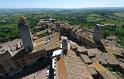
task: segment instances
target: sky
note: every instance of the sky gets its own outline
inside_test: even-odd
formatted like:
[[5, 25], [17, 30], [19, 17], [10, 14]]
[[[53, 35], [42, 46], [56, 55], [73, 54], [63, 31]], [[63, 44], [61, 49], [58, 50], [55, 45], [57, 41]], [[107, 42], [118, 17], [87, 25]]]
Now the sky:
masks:
[[124, 0], [0, 0], [0, 8], [87, 8], [91, 7], [89, 8], [98, 7], [124, 7]]

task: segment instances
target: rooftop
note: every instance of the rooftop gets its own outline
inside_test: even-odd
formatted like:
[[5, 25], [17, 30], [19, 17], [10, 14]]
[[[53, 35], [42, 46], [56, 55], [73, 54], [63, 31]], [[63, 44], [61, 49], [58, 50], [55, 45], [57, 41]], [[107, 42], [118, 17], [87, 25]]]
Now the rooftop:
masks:
[[4, 43], [0, 45], [1, 46], [0, 51], [1, 51], [0, 54], [2, 54], [6, 51], [8, 50], [11, 55], [14, 56], [17, 52], [19, 50], [23, 48], [24, 47], [20, 45], [22, 45], [22, 43], [21, 39], [15, 39], [15, 40], [7, 42]]
[[[60, 47], [59, 36], [55, 33], [54, 35], [54, 33], [46, 37], [43, 37], [34, 41], [33, 40], [34, 48], [33, 50], [30, 54], [40, 51], [44, 50], [45, 51], [51, 51], [56, 49]], [[13, 57], [19, 53], [23, 52], [23, 55], [25, 51], [24, 50], [21, 39], [17, 39], [15, 40], [1, 44], [0, 52], [1, 50], [0, 54], [6, 53], [4, 52], [7, 50], [8, 50], [12, 57]]]
[[47, 79], [47, 73], [46, 75], [47, 71], [46, 69], [42, 69], [44, 70], [40, 70], [36, 72], [22, 78], [20, 79]]

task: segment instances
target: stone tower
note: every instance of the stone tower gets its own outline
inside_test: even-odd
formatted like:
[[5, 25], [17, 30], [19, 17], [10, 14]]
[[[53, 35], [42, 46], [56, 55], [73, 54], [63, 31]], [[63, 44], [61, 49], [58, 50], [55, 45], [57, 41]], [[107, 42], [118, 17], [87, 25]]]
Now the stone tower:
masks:
[[18, 25], [18, 29], [19, 27], [21, 37], [25, 51], [26, 52], [28, 53], [32, 51], [33, 49], [33, 45], [30, 31], [29, 26], [27, 22], [26, 17], [22, 16], [23, 17], [20, 17]]
[[68, 43], [68, 38], [67, 37], [63, 37], [62, 42], [62, 50], [64, 55], [67, 55]]
[[101, 40], [103, 37], [103, 26], [105, 25], [96, 24], [96, 26], [94, 32], [94, 40], [97, 42], [101, 42]]

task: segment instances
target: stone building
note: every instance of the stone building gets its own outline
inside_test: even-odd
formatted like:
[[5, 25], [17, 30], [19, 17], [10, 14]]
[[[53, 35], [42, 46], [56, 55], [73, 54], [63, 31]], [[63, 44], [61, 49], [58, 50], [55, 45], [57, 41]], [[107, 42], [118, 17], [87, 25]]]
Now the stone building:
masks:
[[63, 37], [62, 42], [62, 50], [65, 56], [66, 55], [67, 55], [68, 43], [68, 38], [67, 37]]
[[26, 52], [31, 52], [33, 50], [33, 46], [32, 39], [30, 31], [29, 26], [25, 17], [21, 17], [19, 21], [18, 28], [19, 26], [20, 32], [20, 33], [23, 44], [24, 47]]
[[103, 26], [105, 25], [96, 24], [96, 26], [94, 32], [94, 40], [98, 42], [100, 42], [103, 37]]
[[[37, 27], [34, 28], [41, 29], [51, 29], [51, 31], [55, 32], [59, 32], [61, 36], [66, 36], [70, 39], [76, 42], [81, 45], [84, 45], [88, 48], [96, 47], [96, 42], [95, 44], [93, 33], [87, 30], [82, 29], [80, 26], [73, 26], [65, 22], [56, 21], [52, 22], [48, 20], [40, 20], [37, 26]], [[47, 27], [45, 26], [43, 25], [47, 25]]]
[[[12, 54], [8, 46], [4, 45], [2, 45], [0, 49], [0, 68], [1, 66], [0, 71], [0, 76], [3, 77], [1, 76], [5, 76], [9, 75], [14, 74], [14, 71], [18, 70], [17, 69], [15, 64], [12, 58], [11, 54]], [[11, 73], [12, 74], [10, 74], [10, 73]]]
[[[20, 48], [16, 49], [16, 44], [20, 43], [20, 40], [16, 41], [18, 40], [11, 41], [8, 43], [7, 43], [0, 45], [1, 49], [0, 47], [0, 77], [2, 77], [8, 75], [12, 75], [18, 72], [19, 71], [24, 70], [22, 69], [26, 66], [29, 66], [34, 63], [38, 63], [36, 62], [41, 58], [45, 58], [44, 61], [50, 57], [51, 57], [52, 52], [55, 50], [59, 49], [60, 45], [60, 40], [59, 33], [53, 33], [46, 37], [43, 37], [34, 41], [33, 40], [34, 47], [33, 51], [29, 52], [31, 53], [26, 53], [24, 48], [23, 47], [22, 45]], [[2, 47], [2, 46], [6, 46], [7, 47]], [[46, 38], [48, 37], [51, 39]], [[9, 47], [10, 46], [12, 47]]]
[[[38, 60], [43, 58], [44, 60], [42, 61], [48, 62], [45, 60], [48, 60], [51, 56], [53, 51], [59, 49], [60, 45], [60, 36], [59, 32], [55, 32], [46, 36], [41, 37], [33, 41], [32, 40], [29, 29], [28, 25], [25, 18], [23, 16], [19, 22], [19, 27], [21, 34], [20, 32], [21, 36], [21, 40], [19, 39], [18, 39], [11, 41], [1, 44], [0, 45], [0, 76], [1, 78], [9, 75], [10, 76], [18, 72], [18, 71], [22, 71], [24, 67], [32, 65], [34, 63], [38, 63]], [[26, 52], [31, 52], [29, 53]]]

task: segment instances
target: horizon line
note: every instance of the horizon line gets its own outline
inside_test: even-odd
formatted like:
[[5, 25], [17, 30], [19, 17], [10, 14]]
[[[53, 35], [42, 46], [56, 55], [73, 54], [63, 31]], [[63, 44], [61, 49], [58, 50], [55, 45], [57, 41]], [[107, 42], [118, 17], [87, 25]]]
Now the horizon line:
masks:
[[0, 8], [1, 9], [86, 9], [90, 8], [88, 9], [101, 8], [124, 8], [124, 7], [88, 7], [76, 8], [67, 8], [69, 7], [65, 8], [46, 8], [34, 7], [28, 7], [24, 8], [20, 7], [21, 8], [17, 7], [18, 8], [12, 7], [14, 8]]

